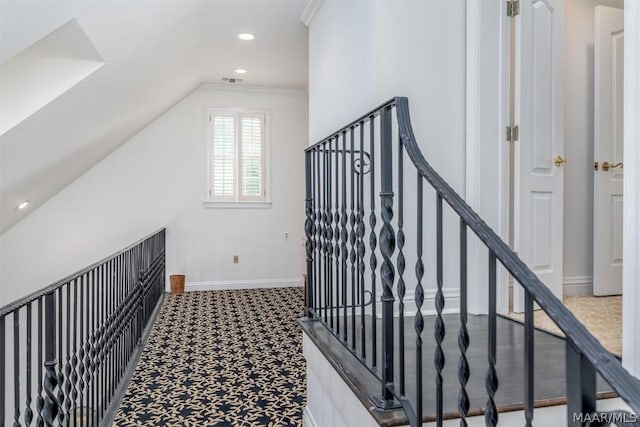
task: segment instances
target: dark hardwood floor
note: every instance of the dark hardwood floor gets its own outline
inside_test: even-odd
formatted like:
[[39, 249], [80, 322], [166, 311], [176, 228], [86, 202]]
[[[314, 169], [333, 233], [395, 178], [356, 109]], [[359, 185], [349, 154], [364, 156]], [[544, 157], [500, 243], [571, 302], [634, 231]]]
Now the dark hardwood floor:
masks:
[[[500, 412], [523, 409], [524, 391], [524, 329], [522, 324], [507, 318], [497, 317], [497, 362], [496, 367], [499, 380], [496, 402]], [[372, 372], [378, 372], [371, 365], [367, 367], [347, 350], [343, 344], [318, 321], [301, 321], [302, 327], [367, 407], [371, 407], [369, 397], [380, 393], [379, 382]], [[534, 334], [535, 348], [535, 399], [536, 407], [565, 404], [565, 339], [537, 329]], [[471, 402], [470, 415], [482, 414], [487, 401], [485, 378], [488, 365], [487, 354], [488, 320], [487, 315], [469, 315], [468, 324], [470, 343], [467, 353], [470, 370], [470, 377], [466, 388]], [[446, 334], [443, 345], [446, 362], [443, 374], [444, 411], [446, 418], [456, 418], [458, 413], [458, 395], [460, 388], [458, 377], [458, 368], [460, 353], [458, 346], [459, 314], [444, 315]], [[435, 340], [433, 336], [435, 316], [424, 316], [425, 326], [422, 334], [423, 344], [423, 405], [424, 421], [433, 421], [435, 412], [435, 369], [434, 364]], [[416, 362], [414, 317], [405, 318], [405, 374], [406, 394], [415, 407], [416, 385]], [[407, 424], [402, 410], [380, 412], [372, 409], [373, 414], [381, 424], [389, 426]], [[616, 396], [608, 385], [598, 376], [598, 392], [600, 398]], [[360, 317], [356, 317], [356, 348], [359, 354], [361, 350], [359, 344]], [[348, 345], [352, 347], [351, 318], [347, 316], [347, 331]], [[365, 328], [367, 335], [371, 334], [371, 316], [365, 316]], [[399, 347], [398, 334], [398, 322], [396, 322], [395, 341], [396, 355]], [[380, 319], [377, 320], [378, 354], [380, 349]], [[399, 360], [396, 358], [396, 383], [399, 383]], [[367, 339], [366, 353], [371, 354], [371, 340]]]

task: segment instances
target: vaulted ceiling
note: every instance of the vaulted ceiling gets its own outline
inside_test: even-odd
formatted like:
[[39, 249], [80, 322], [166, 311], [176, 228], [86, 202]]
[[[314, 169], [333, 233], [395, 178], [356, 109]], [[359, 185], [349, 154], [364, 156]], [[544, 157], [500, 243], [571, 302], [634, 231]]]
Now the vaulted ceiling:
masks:
[[[241, 84], [306, 89], [307, 83], [307, 31], [300, 19], [309, 0], [0, 0], [0, 81], [13, 83], [9, 76], [21, 76], [15, 69], [20, 66], [25, 68], [25, 79], [17, 79], [18, 89], [36, 101], [21, 110], [20, 120], [9, 122], [9, 101], [1, 103], [0, 118], [2, 133], [0, 140], [0, 234], [82, 174], [203, 82], [220, 82], [223, 76], [235, 77], [234, 68], [248, 69]], [[44, 67], [35, 74], [38, 62], [22, 61], [23, 57], [32, 58], [34, 51], [56, 59], [67, 67], [73, 52], [89, 52], [97, 65], [91, 64], [71, 83], [58, 84], [53, 72]], [[252, 32], [257, 38], [249, 42], [238, 40], [237, 33]], [[60, 88], [54, 95], [42, 96], [54, 83]], [[72, 39], [84, 34], [96, 51], [86, 47], [86, 41]], [[31, 202], [25, 210], [18, 210], [16, 205], [25, 200]], [[56, 40], [68, 40], [70, 48], [62, 49]], [[65, 37], [51, 38], [63, 31]]]

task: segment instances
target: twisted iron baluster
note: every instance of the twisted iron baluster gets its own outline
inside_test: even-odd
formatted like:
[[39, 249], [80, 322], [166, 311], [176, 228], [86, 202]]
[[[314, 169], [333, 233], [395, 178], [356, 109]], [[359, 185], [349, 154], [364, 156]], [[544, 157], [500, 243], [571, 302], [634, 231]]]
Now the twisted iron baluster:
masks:
[[437, 201], [437, 266], [436, 273], [437, 279], [437, 289], [435, 297], [435, 304], [437, 314], [434, 327], [434, 333], [436, 341], [436, 348], [434, 356], [434, 363], [436, 370], [436, 410], [437, 422], [441, 425], [443, 417], [443, 380], [442, 373], [445, 363], [445, 357], [442, 347], [442, 343], [445, 336], [445, 327], [442, 315], [445, 303], [443, 291], [443, 255], [442, 204], [442, 197], [438, 194]]
[[486, 375], [485, 384], [488, 395], [488, 400], [486, 405], [485, 420], [486, 426], [493, 427], [497, 424], [498, 418], [498, 414], [495, 401], [495, 396], [498, 386], [498, 379], [495, 367], [496, 363], [496, 254], [490, 251], [489, 260], [489, 311], [488, 315], [489, 327], [488, 352], [488, 357], [489, 367]]
[[322, 164], [323, 162], [323, 202], [321, 218], [322, 216], [322, 241], [323, 263], [323, 270], [324, 306], [324, 319], [325, 325], [328, 321], [329, 295], [329, 278], [328, 271], [329, 273], [328, 236], [328, 218], [327, 211], [328, 181], [327, 167], [328, 165], [328, 156], [325, 143], [323, 147]]
[[44, 424], [47, 426], [54, 426], [55, 421], [58, 414], [58, 407], [57, 398], [55, 390], [57, 386], [57, 381], [56, 368], [57, 362], [54, 360], [45, 361], [44, 365], [45, 369], [44, 388], [45, 395], [43, 412]]
[[334, 217], [332, 213], [332, 178], [331, 173], [332, 169], [331, 154], [331, 141], [329, 141], [329, 150], [327, 156], [327, 164], [328, 166], [326, 170], [327, 174], [327, 202], [326, 207], [327, 225], [326, 229], [327, 247], [327, 284], [328, 288], [329, 320], [330, 327], [333, 329], [333, 266], [334, 262], [333, 257], [334, 250], [333, 241], [333, 223]]
[[26, 350], [27, 351], [26, 358], [27, 365], [26, 376], [26, 398], [24, 418], [25, 424], [26, 426], [30, 426], [33, 419], [33, 412], [31, 407], [32, 403], [32, 373], [31, 369], [32, 357], [32, 346], [31, 342], [32, 336], [32, 303], [30, 302], [27, 306], [27, 317]]
[[37, 416], [36, 425], [40, 427], [44, 425], [44, 420], [43, 411], [44, 407], [43, 388], [43, 353], [43, 296], [38, 299], [37, 311], [38, 310], [37, 318], [38, 326], [38, 390], [36, 400], [36, 404]]
[[365, 282], [364, 280], [365, 266], [364, 260], [365, 254], [364, 233], [365, 235], [363, 197], [364, 187], [363, 170], [364, 132], [364, 122], [360, 121], [360, 170], [357, 176], [358, 180], [358, 188], [356, 225], [357, 247], [358, 280], [361, 296], [361, 328], [360, 333], [361, 337], [361, 350], [362, 358], [366, 358], [366, 340], [365, 317], [365, 303], [364, 290]]
[[[20, 377], [19, 373], [20, 369], [20, 354], [19, 313], [20, 307], [12, 311], [13, 319], [13, 330], [14, 350], [13, 348], [14, 356], [14, 421], [13, 423], [14, 427], [20, 427], [19, 417], [20, 419]], [[2, 419], [0, 422], [5, 422]]]
[[[347, 275], [346, 268], [347, 254], [349, 255], [349, 259], [351, 266], [351, 328], [352, 342], [351, 349], [356, 350], [356, 320], [355, 316], [356, 304], [356, 292], [355, 269], [355, 235], [354, 226], [355, 222], [354, 205], [354, 136], [355, 130], [353, 126], [350, 129], [350, 165], [349, 169], [350, 173], [350, 214], [347, 219], [346, 204], [347, 204], [346, 178], [347, 174], [346, 169], [346, 140], [344, 144], [345, 151], [343, 155], [343, 177], [344, 181], [343, 186], [343, 236], [344, 266], [345, 268], [343, 276], [346, 282]], [[349, 238], [350, 247], [350, 251], [347, 251], [347, 238]], [[347, 226], [347, 220], [348, 218], [350, 226], [350, 233], [348, 233]], [[346, 317], [346, 308], [345, 310], [345, 319]], [[346, 321], [345, 323], [345, 331], [346, 329]]]
[[393, 218], [393, 202], [392, 151], [391, 112], [390, 108], [384, 108], [380, 114], [381, 154], [381, 193], [380, 191], [382, 226], [380, 232], [380, 248], [383, 260], [381, 267], [382, 295], [381, 299], [382, 305], [382, 324], [383, 328], [382, 339], [383, 356], [382, 373], [382, 398], [387, 406], [394, 399], [390, 389], [394, 382], [394, 331], [393, 306], [394, 302], [393, 287], [395, 276], [395, 270], [392, 258], [395, 248], [395, 234], [391, 222]]
[[305, 227], [306, 244], [305, 242], [306, 254], [306, 262], [307, 268], [306, 272], [307, 278], [307, 290], [306, 313], [308, 317], [312, 317], [311, 313], [313, 293], [313, 258], [313, 237], [315, 232], [313, 207], [312, 189], [311, 180], [312, 175], [311, 164], [311, 153], [305, 153], [306, 169], [306, 187], [305, 210], [306, 214]]
[[78, 377], [77, 368], [78, 362], [77, 351], [78, 353], [77, 340], [77, 333], [76, 329], [78, 324], [78, 310], [81, 310], [81, 300], [78, 299], [78, 278], [74, 282], [74, 307], [73, 322], [74, 326], [73, 343], [73, 354], [71, 360], [71, 368], [72, 366], [70, 377], [72, 386], [71, 395], [71, 399], [73, 403], [73, 408], [77, 408], [78, 388], [77, 390]]
[[405, 307], [404, 300], [406, 293], [406, 286], [403, 276], [405, 269], [405, 257], [403, 252], [403, 248], [405, 243], [405, 236], [403, 228], [403, 147], [401, 141], [398, 146], [398, 224], [397, 241], [398, 253], [396, 263], [398, 275], [398, 283], [397, 288], [399, 303], [399, 314], [398, 333], [400, 372], [400, 394], [405, 395], [405, 357], [404, 338], [405, 334], [404, 327], [404, 311]]
[[64, 360], [63, 355], [63, 347], [62, 343], [63, 337], [63, 326], [62, 317], [63, 309], [62, 286], [58, 290], [58, 338], [59, 342], [58, 349], [58, 371], [57, 375], [58, 391], [58, 403], [59, 407], [58, 416], [59, 425], [64, 425], [65, 415], [64, 409], [65, 401], [64, 386], [65, 388], [65, 378], [63, 370], [64, 369], [63, 364]]
[[461, 387], [458, 396], [458, 407], [460, 418], [460, 427], [467, 427], [466, 417], [470, 407], [469, 397], [466, 388], [470, 374], [469, 363], [467, 359], [466, 353], [469, 346], [469, 336], [467, 328], [467, 245], [467, 230], [465, 222], [461, 218], [460, 223], [460, 270], [461, 274], [460, 309], [460, 326], [458, 338], [458, 345], [461, 353], [459, 361], [458, 372], [458, 377]]
[[376, 278], [377, 258], [375, 253], [377, 244], [377, 239], [375, 229], [376, 224], [375, 205], [375, 147], [374, 145], [375, 141], [374, 116], [369, 116], [369, 122], [370, 126], [369, 133], [371, 162], [370, 175], [370, 209], [369, 222], [370, 226], [369, 243], [371, 254], [369, 260], [369, 264], [371, 272], [372, 310], [372, 329], [371, 333], [372, 351], [372, 367], [375, 373], [377, 366], [377, 340], [376, 289]]
[[[339, 183], [340, 157], [339, 159], [340, 150], [339, 137], [336, 137], [335, 164], [335, 209], [334, 216], [335, 226], [334, 230], [335, 242], [335, 264], [336, 280], [335, 284], [336, 298], [335, 304], [336, 308], [336, 332], [339, 337], [340, 331], [340, 314], [339, 309], [340, 305], [341, 291], [345, 285], [342, 275], [344, 271], [341, 264], [341, 248], [340, 244], [341, 238], [340, 222], [341, 224], [340, 205], [340, 190]], [[347, 341], [347, 337], [345, 335], [342, 340]], [[345, 134], [343, 131], [343, 139]], [[346, 301], [342, 303], [346, 305]]]
[[71, 283], [69, 282], [66, 286], [66, 337], [66, 354], [67, 356], [64, 370], [65, 372], [65, 378], [66, 408], [65, 415], [67, 419], [70, 419], [72, 405], [71, 392], [72, 387], [71, 374], [71, 335], [70, 331], [71, 323]]
[[416, 402], [416, 414], [417, 422], [421, 424], [422, 416], [423, 403], [422, 394], [423, 387], [422, 372], [422, 346], [423, 342], [421, 335], [424, 329], [424, 321], [421, 309], [424, 302], [424, 290], [422, 284], [422, 280], [424, 273], [424, 267], [422, 259], [423, 248], [422, 250], [423, 218], [422, 212], [423, 208], [423, 181], [422, 177], [418, 172], [417, 177], [417, 231], [416, 235], [417, 243], [417, 259], [415, 267], [415, 271], [417, 282], [415, 293], [416, 314], [414, 321], [414, 326], [416, 334], [416, 389], [417, 393]]

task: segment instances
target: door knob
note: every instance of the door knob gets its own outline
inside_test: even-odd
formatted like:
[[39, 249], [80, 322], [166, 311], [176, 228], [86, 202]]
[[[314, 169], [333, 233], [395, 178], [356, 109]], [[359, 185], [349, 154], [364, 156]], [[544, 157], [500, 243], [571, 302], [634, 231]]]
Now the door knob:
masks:
[[608, 171], [610, 169], [619, 168], [617, 167], [623, 168], [623, 162], [615, 163], [617, 164], [610, 163], [607, 161], [606, 161], [602, 163], [602, 168], [604, 171]]
[[557, 155], [554, 160], [556, 167], [559, 167], [568, 162], [566, 158], [567, 157], [565, 157], [558, 155]]

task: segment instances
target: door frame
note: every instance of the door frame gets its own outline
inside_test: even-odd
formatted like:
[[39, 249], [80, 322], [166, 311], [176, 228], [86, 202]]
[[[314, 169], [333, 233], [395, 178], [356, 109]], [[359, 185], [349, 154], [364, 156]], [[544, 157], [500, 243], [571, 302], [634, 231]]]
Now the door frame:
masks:
[[[505, 91], [507, 85], [509, 26], [505, 1], [466, 0], [466, 120], [465, 197], [468, 202], [504, 240], [508, 240], [509, 221], [508, 190], [508, 148], [504, 134], [508, 104]], [[625, 176], [623, 192], [625, 197], [623, 223], [624, 234], [623, 249], [626, 259], [639, 261], [623, 263], [623, 366], [640, 379], [640, 327], [640, 311], [634, 309], [640, 305], [640, 213], [640, 146], [631, 143], [640, 140], [640, 86], [640, 31], [640, 3], [635, 0], [625, 0], [625, 65], [624, 132]], [[480, 247], [471, 245], [469, 261], [470, 281], [469, 293], [470, 311], [481, 313], [486, 311], [486, 288], [483, 279], [487, 275]], [[503, 271], [498, 277], [498, 311], [504, 313], [508, 308], [508, 282]], [[483, 161], [488, 155], [491, 161]]]

